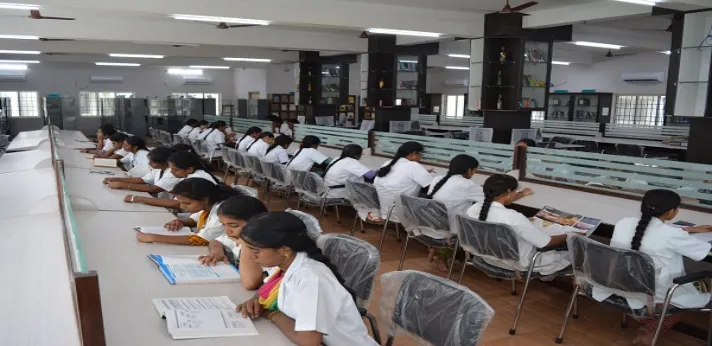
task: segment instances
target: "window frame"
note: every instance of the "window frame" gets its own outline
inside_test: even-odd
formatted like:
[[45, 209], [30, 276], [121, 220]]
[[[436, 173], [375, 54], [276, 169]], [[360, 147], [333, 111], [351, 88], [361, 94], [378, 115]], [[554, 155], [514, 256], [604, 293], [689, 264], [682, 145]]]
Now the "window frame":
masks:
[[[40, 107], [39, 91], [23, 90], [7, 90], [5, 91], [0, 91], [0, 97], [10, 99], [10, 109], [9, 116], [12, 118], [34, 118], [41, 117], [42, 113]], [[14, 94], [14, 96], [9, 96], [5, 94]], [[23, 96], [28, 96], [29, 93], [29, 99]], [[33, 103], [35, 107], [31, 107]]]
[[664, 125], [665, 113], [664, 111], [666, 99], [666, 95], [649, 95], [651, 94], [639, 95], [622, 94], [615, 97], [615, 110], [610, 122], [614, 124], [638, 126], [642, 126], [659, 127]]
[[[135, 97], [135, 92], [102, 91], [79, 91], [80, 116], [85, 117], [91, 117], [114, 116], [115, 105], [114, 100], [117, 98], [131, 98]], [[87, 102], [91, 104], [84, 105], [85, 100], [83, 98], [88, 96], [89, 100]]]
[[[464, 119], [464, 115], [466, 107], [465, 102], [465, 94], [443, 94], [442, 99], [441, 115], [443, 115], [445, 119], [450, 119], [459, 120]], [[453, 108], [451, 104], [449, 107], [451, 97], [455, 97], [454, 104]], [[452, 110], [453, 115], [448, 114]]]

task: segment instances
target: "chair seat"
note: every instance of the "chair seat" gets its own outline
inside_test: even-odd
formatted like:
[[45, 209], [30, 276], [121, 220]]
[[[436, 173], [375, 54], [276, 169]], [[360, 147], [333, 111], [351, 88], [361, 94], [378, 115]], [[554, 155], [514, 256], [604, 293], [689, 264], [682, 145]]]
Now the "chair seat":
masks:
[[[301, 201], [307, 204], [319, 206], [322, 202], [321, 198], [303, 193], [300, 196]], [[327, 198], [324, 202], [324, 206], [347, 205], [351, 205], [349, 200], [342, 198]]]
[[[616, 295], [612, 295], [605, 300], [600, 302], [603, 305], [624, 311], [638, 317], [654, 317], [660, 316], [662, 309], [662, 304], [656, 304], [656, 307], [652, 316], [651, 315], [646, 308], [638, 309], [631, 309], [626, 299], [626, 298]], [[667, 309], [667, 315], [692, 310], [699, 310], [697, 309], [684, 309], [671, 305]], [[583, 294], [587, 297], [595, 300], [592, 295], [592, 290], [593, 286], [589, 284], [585, 284]]]
[[450, 239], [450, 243], [449, 245], [446, 238], [440, 239], [433, 238], [422, 234], [415, 236], [410, 236], [410, 238], [416, 240], [429, 247], [440, 248], [452, 248], [455, 244], [457, 237], [453, 235]]

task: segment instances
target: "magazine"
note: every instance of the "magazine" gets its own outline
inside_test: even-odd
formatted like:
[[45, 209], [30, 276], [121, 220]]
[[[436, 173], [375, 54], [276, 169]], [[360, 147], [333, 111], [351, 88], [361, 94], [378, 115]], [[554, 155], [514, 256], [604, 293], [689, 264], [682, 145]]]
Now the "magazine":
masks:
[[567, 213], [547, 206], [541, 209], [532, 220], [534, 224], [546, 233], [550, 235], [557, 235], [569, 233], [575, 233], [587, 236], [590, 236], [600, 224], [601, 220], [585, 216]]

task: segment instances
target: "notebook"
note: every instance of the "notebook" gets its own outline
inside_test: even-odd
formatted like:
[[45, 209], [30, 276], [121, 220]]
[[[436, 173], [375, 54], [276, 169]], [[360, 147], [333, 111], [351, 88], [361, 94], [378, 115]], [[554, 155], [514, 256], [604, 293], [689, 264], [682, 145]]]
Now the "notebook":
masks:
[[235, 311], [236, 307], [228, 297], [224, 296], [217, 297], [175, 298], [154, 299], [153, 303], [160, 316], [166, 319], [168, 331], [174, 339], [185, 339], [259, 335], [252, 321]]
[[94, 161], [94, 166], [99, 167], [117, 167], [117, 160], [113, 159], [95, 158]]
[[189, 235], [193, 234], [190, 228], [184, 227], [177, 231], [171, 231], [161, 226], [141, 226], [133, 228], [136, 231], [149, 234], [166, 235], [170, 236]]
[[221, 262], [213, 266], [208, 266], [201, 264], [197, 255], [183, 255], [165, 256], [149, 254], [148, 258], [155, 262], [160, 270], [171, 285], [183, 284], [204, 283], [219, 283], [238, 282], [240, 278], [237, 268], [232, 265]]

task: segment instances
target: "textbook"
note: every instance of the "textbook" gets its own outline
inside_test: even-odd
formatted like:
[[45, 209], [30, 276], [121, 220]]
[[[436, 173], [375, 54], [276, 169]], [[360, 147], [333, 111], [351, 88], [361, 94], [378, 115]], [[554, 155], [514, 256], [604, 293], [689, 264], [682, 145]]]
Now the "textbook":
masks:
[[238, 282], [240, 278], [237, 268], [230, 264], [220, 262], [213, 266], [208, 266], [201, 264], [197, 255], [183, 255], [165, 256], [149, 254], [148, 258], [155, 262], [160, 270], [171, 285], [182, 284], [205, 283], [219, 283]]
[[217, 297], [175, 298], [153, 299], [153, 303], [160, 316], [166, 319], [168, 331], [174, 339], [183, 339], [204, 338], [259, 335], [252, 321], [235, 311], [236, 306], [226, 295]]
[[149, 234], [164, 235], [172, 236], [187, 235], [192, 235], [193, 233], [190, 228], [184, 227], [177, 231], [171, 231], [161, 226], [140, 226], [133, 229], [136, 231]]
[[533, 223], [539, 228], [549, 235], [557, 235], [571, 233], [576, 233], [581, 235], [590, 236], [600, 224], [602, 220], [568, 213], [546, 206], [539, 211], [533, 218]]
[[110, 167], [114, 168], [117, 167], [117, 160], [113, 159], [94, 158], [94, 166], [97, 167]]

